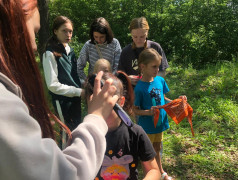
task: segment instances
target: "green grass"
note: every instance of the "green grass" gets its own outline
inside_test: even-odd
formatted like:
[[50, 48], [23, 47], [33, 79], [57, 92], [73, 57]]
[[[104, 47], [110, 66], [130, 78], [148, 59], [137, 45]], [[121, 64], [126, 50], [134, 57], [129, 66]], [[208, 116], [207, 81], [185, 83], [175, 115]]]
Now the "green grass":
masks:
[[[178, 180], [183, 180], [187, 179], [196, 180], [214, 179], [218, 180], [227, 179], [232, 180], [238, 179], [238, 125], [238, 61], [231, 62], [216, 63], [218, 65], [209, 65], [204, 69], [197, 70], [190, 66], [186, 68], [176, 66], [171, 63], [170, 67], [167, 71], [166, 81], [170, 89], [167, 97], [174, 99], [182, 95], [186, 95], [189, 103], [193, 109], [193, 125], [196, 137], [192, 137], [189, 123], [185, 119], [177, 126], [170, 118], [170, 129], [164, 132], [164, 147], [162, 163], [166, 172]], [[86, 107], [83, 100], [82, 102], [83, 114], [86, 115]], [[140, 179], [142, 179], [142, 171], [140, 167]]]
[[209, 65], [205, 69], [199, 70], [193, 69], [191, 65], [189, 68], [175, 67], [171, 65], [165, 78], [171, 91], [166, 95], [173, 100], [180, 95], [186, 95], [189, 103], [193, 109], [193, 125], [195, 132], [195, 137], [192, 137], [189, 124], [186, 119], [177, 126], [170, 118], [170, 129], [164, 133], [164, 157], [162, 161], [164, 169], [171, 175], [177, 179], [238, 179], [238, 125], [237, 127], [238, 119], [238, 62], [223, 62], [213, 66]]

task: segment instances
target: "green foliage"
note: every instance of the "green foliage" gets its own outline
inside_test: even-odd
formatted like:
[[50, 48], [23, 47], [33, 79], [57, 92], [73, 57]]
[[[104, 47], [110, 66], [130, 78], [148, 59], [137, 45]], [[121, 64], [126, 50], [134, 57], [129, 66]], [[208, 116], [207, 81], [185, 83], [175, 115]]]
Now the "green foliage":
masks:
[[237, 1], [227, 0], [185, 0], [181, 1], [165, 0], [133, 0], [129, 1], [123, 0], [87, 0], [55, 0], [50, 3], [50, 15], [51, 22], [58, 15], [65, 15], [74, 21], [74, 33], [78, 38], [78, 42], [85, 43], [89, 38], [89, 28], [91, 23], [94, 18], [102, 16], [108, 20], [112, 28], [116, 38], [120, 41], [122, 48], [131, 42], [128, 27], [131, 20], [136, 17], [145, 16], [150, 24], [149, 38], [161, 44], [169, 60], [172, 59], [177, 64], [187, 65], [191, 63], [195, 67], [203, 67], [208, 63], [214, 63], [225, 60], [231, 61], [233, 56], [238, 57], [238, 35], [237, 31], [238, 27], [238, 5]]
[[76, 35], [72, 38], [71, 44], [70, 42], [70, 45], [74, 50], [76, 57], [78, 57], [80, 53], [80, 51], [84, 44], [83, 43], [79, 43], [78, 38]]

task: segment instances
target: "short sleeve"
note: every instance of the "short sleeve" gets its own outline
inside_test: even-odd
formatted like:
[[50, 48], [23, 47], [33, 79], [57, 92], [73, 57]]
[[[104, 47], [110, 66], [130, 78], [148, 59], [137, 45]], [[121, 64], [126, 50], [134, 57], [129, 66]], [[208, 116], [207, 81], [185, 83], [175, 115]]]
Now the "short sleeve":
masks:
[[134, 90], [134, 94], [135, 100], [134, 101], [134, 105], [137, 106], [141, 107], [142, 95], [141, 91], [139, 91], [139, 89], [138, 84], [137, 84]]
[[139, 140], [138, 144], [139, 148], [138, 147], [139, 151], [139, 156], [142, 162], [143, 161], [148, 161], [152, 159], [156, 156], [156, 153], [151, 142], [149, 138], [145, 132], [140, 125], [139, 127], [138, 125]]
[[164, 79], [163, 88], [163, 93], [165, 94], [169, 92], [169, 88], [165, 80]]

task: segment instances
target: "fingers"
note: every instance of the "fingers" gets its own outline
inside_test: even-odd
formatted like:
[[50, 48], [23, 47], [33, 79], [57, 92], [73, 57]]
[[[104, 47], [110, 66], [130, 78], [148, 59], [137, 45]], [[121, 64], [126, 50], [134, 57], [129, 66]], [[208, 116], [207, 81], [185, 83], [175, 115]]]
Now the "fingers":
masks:
[[101, 90], [102, 92], [103, 93], [108, 92], [110, 94], [114, 94], [116, 90], [116, 88], [112, 86], [113, 80], [111, 79], [107, 79], [103, 85], [102, 90], [101, 87], [101, 80], [103, 75], [103, 71], [100, 71], [95, 78], [94, 85], [94, 94], [97, 95]]
[[114, 91], [115, 94], [116, 88], [115, 86], [112, 86], [113, 80], [111, 79], [107, 79], [104, 84], [102, 90], [103, 92], [108, 91], [108, 93], [112, 93]]
[[117, 101], [119, 97], [116, 95], [115, 94], [117, 89], [116, 88], [113, 84], [112, 86], [113, 80], [111, 79], [107, 79], [104, 84], [101, 90], [101, 80], [103, 73], [101, 70], [97, 75], [95, 79], [94, 86], [93, 94], [94, 95], [90, 96], [88, 106], [88, 113], [91, 114], [95, 114], [102, 117], [102, 118], [107, 119], [107, 117], [111, 114], [113, 107]]
[[119, 98], [119, 96], [118, 95], [114, 95], [112, 98], [113, 107], [115, 105]]
[[103, 71], [99, 71], [101, 72], [98, 72], [97, 76], [95, 78], [94, 85], [93, 94], [97, 95], [100, 91], [101, 89], [101, 81], [103, 73]]
[[85, 91], [86, 90], [82, 89], [81, 94], [81, 98], [85, 98]]
[[103, 89], [102, 87], [102, 92], [104, 95], [105, 96], [109, 96], [108, 99], [109, 100], [110, 100], [112, 104], [113, 102], [113, 106], [114, 106], [118, 99], [119, 98], [117, 94], [116, 96], [116, 92], [117, 88], [113, 85], [112, 86], [113, 80], [111, 79], [107, 79], [104, 84]]
[[138, 76], [130, 75], [131, 76], [127, 76], [130, 78], [131, 82], [132, 85], [136, 85], [139, 80]]
[[154, 106], [152, 106], [150, 110], [150, 114], [153, 115], [155, 115], [155, 111], [156, 107]]
[[186, 101], [187, 101], [187, 97], [184, 95], [180, 96], [179, 97], [179, 98], [184, 99]]

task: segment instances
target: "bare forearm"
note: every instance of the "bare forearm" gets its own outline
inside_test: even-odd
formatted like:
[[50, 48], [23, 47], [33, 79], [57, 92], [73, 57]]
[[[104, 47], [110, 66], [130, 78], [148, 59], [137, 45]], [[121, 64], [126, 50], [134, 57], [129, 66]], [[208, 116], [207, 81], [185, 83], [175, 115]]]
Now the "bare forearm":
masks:
[[158, 169], [151, 169], [146, 175], [143, 180], [159, 180], [161, 177], [161, 175]]
[[135, 107], [133, 108], [135, 115], [144, 116], [152, 116], [153, 115], [153, 111], [151, 109], [147, 110], [142, 110], [137, 107]]
[[161, 176], [159, 168], [157, 162], [155, 158], [154, 158], [151, 160], [142, 162], [142, 164], [145, 176], [143, 180], [159, 180]]
[[168, 98], [164, 95], [165, 102], [166, 101], [171, 102], [172, 100]]

